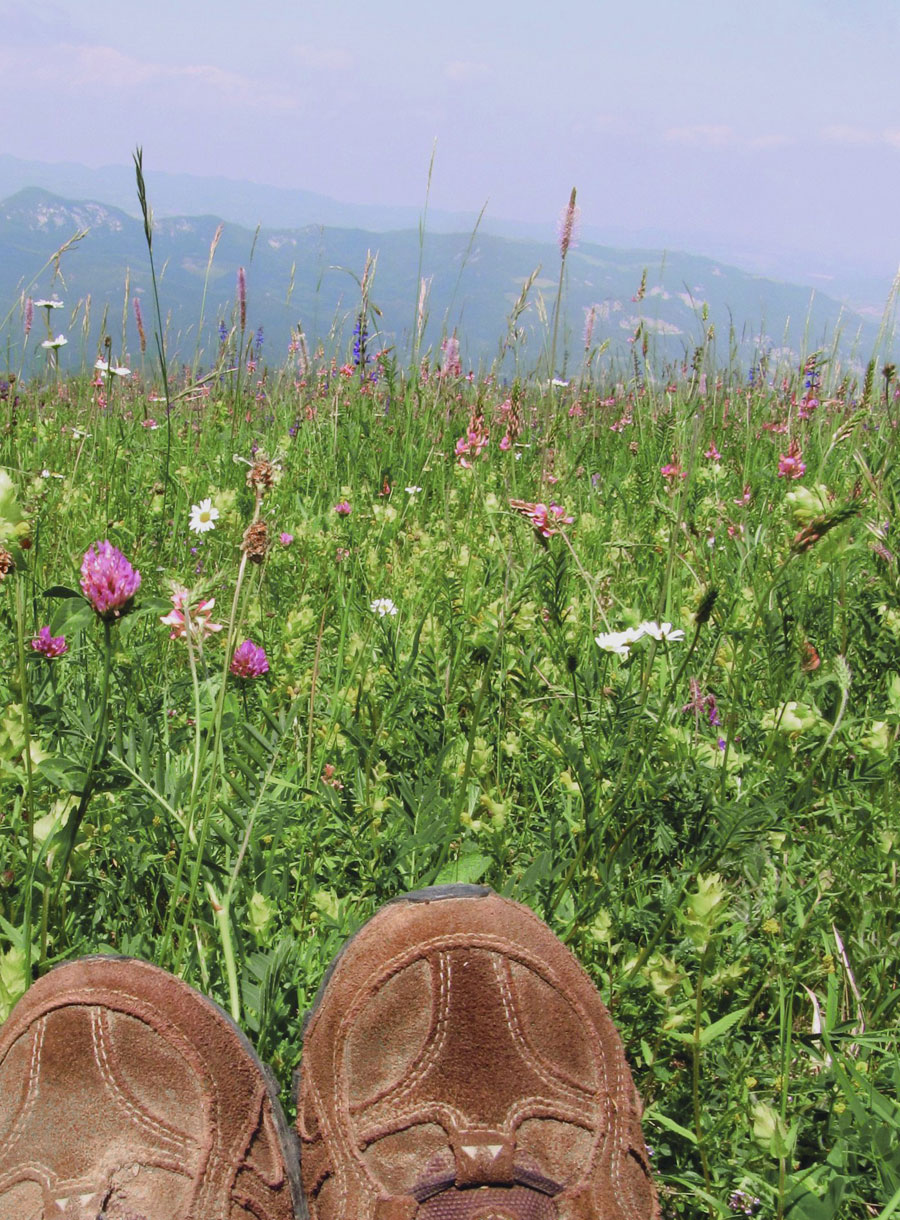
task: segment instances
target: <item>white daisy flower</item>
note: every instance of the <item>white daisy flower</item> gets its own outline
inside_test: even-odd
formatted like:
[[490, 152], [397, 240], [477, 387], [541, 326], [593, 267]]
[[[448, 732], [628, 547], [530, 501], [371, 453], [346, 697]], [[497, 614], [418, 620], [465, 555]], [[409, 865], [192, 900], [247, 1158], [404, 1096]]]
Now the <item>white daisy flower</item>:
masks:
[[211, 531], [215, 528], [215, 522], [219, 516], [219, 510], [212, 505], [211, 498], [203, 499], [198, 505], [192, 505], [189, 526], [191, 531], [201, 534]]
[[381, 598], [373, 601], [370, 605], [370, 610], [380, 617], [390, 616], [394, 616], [398, 614], [398, 607], [388, 598]]
[[640, 628], [629, 628], [616, 632], [602, 633], [595, 637], [595, 642], [602, 650], [623, 657], [628, 657], [632, 646], [646, 633]]
[[41, 345], [43, 348], [50, 349], [57, 349], [67, 344], [68, 341], [64, 335], [60, 334], [55, 338], [44, 340]]
[[404, 489], [410, 496], [415, 495], [419, 493], [423, 490], [421, 486], [411, 485], [413, 486], [408, 486]]
[[638, 630], [642, 633], [650, 636], [655, 640], [663, 642], [676, 642], [685, 638], [685, 632], [680, 629], [673, 629], [671, 622], [665, 622], [661, 624], [651, 621], [642, 622]]

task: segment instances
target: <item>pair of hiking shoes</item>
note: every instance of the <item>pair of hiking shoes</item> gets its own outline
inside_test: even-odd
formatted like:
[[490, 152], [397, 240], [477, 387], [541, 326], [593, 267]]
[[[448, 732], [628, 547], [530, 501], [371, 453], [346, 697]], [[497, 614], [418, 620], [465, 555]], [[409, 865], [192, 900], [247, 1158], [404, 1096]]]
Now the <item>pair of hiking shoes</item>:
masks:
[[408, 894], [382, 908], [345, 946], [330, 967], [304, 1027], [295, 1134], [284, 1119], [274, 1081], [240, 1030], [217, 1005], [160, 968], [132, 958], [88, 957], [57, 967], [29, 989], [0, 1030], [0, 1220], [499, 1220], [650, 1220], [659, 1214], [640, 1124], [640, 1106], [617, 1032], [599, 995], [578, 962], [532, 912], [483, 886], [443, 886]]

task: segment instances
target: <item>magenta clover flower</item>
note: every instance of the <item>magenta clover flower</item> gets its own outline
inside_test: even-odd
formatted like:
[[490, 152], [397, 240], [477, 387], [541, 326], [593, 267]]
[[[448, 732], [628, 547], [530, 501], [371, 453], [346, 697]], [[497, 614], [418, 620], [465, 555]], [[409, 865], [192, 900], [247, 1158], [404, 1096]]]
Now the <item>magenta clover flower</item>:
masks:
[[43, 626], [39, 631], [37, 636], [31, 640], [32, 649], [50, 660], [56, 658], [67, 652], [68, 646], [64, 636], [54, 637], [50, 635], [50, 626]]
[[129, 611], [136, 593], [141, 583], [140, 573], [133, 568], [122, 552], [107, 540], [95, 542], [84, 555], [81, 567], [81, 588], [85, 597], [99, 616], [106, 622], [113, 621]]
[[264, 649], [247, 638], [234, 652], [230, 667], [231, 673], [238, 677], [250, 679], [263, 676], [270, 669]]

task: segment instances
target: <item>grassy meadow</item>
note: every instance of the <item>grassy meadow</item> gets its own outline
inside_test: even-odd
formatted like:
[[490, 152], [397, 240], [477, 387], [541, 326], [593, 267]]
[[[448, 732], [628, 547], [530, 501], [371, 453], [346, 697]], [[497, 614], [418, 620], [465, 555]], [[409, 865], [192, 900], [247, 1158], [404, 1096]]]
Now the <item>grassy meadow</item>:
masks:
[[[891, 367], [846, 373], [824, 355], [741, 370], [717, 365], [712, 343], [657, 372], [639, 334], [623, 368], [588, 346], [559, 381], [550, 377], [563, 336], [549, 317], [546, 349], [518, 379], [460, 368], [453, 343], [410, 360], [381, 347], [364, 280], [356, 331], [330, 350], [267, 352], [252, 330], [252, 274], [206, 374], [160, 359], [160, 328], [145, 316], [147, 352], [119, 353], [114, 337], [82, 375], [58, 375], [50, 346], [45, 369], [0, 383], [0, 888], [0, 1022], [32, 978], [61, 960], [96, 951], [139, 955], [176, 972], [233, 1012], [287, 1088], [298, 1057], [300, 1019], [341, 941], [388, 898], [434, 881], [483, 881], [535, 909], [581, 958], [614, 1013], [646, 1106], [645, 1127], [667, 1217], [754, 1215], [811, 1220], [900, 1215], [897, 734], [900, 723], [900, 588], [896, 540], [898, 401]], [[50, 306], [34, 307], [32, 342], [57, 330]]]

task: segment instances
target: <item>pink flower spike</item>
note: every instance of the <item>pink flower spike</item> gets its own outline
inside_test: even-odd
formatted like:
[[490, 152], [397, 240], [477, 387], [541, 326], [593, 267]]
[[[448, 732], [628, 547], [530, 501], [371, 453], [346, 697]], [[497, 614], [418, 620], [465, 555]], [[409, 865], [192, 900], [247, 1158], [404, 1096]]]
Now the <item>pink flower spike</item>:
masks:
[[352, 507], [348, 500], [343, 500], [333, 506], [333, 511], [341, 516], [349, 516], [352, 511]]
[[49, 626], [44, 626], [39, 631], [38, 635], [31, 640], [31, 645], [34, 650], [48, 659], [53, 659], [62, 655], [69, 649], [64, 636], [51, 637]]
[[294, 541], [294, 536], [286, 531], [279, 534], [279, 540], [282, 546], [289, 547]]
[[548, 505], [541, 503], [533, 503], [516, 500], [510, 500], [511, 507], [529, 519], [537, 532], [546, 539], [560, 531], [560, 526], [574, 523], [574, 517], [566, 516], [564, 507], [554, 503]]
[[801, 459], [801, 450], [797, 440], [792, 440], [789, 445], [788, 453], [779, 455], [778, 472], [778, 478], [786, 478], [794, 480], [802, 477], [806, 470], [806, 465]]
[[247, 639], [234, 652], [230, 667], [231, 673], [238, 677], [250, 679], [261, 677], [269, 671], [269, 665], [264, 649]]
[[141, 583], [140, 573], [134, 569], [122, 553], [107, 540], [95, 542], [84, 555], [81, 567], [81, 588], [86, 598], [98, 615], [105, 621], [113, 621], [129, 611], [134, 597]]

